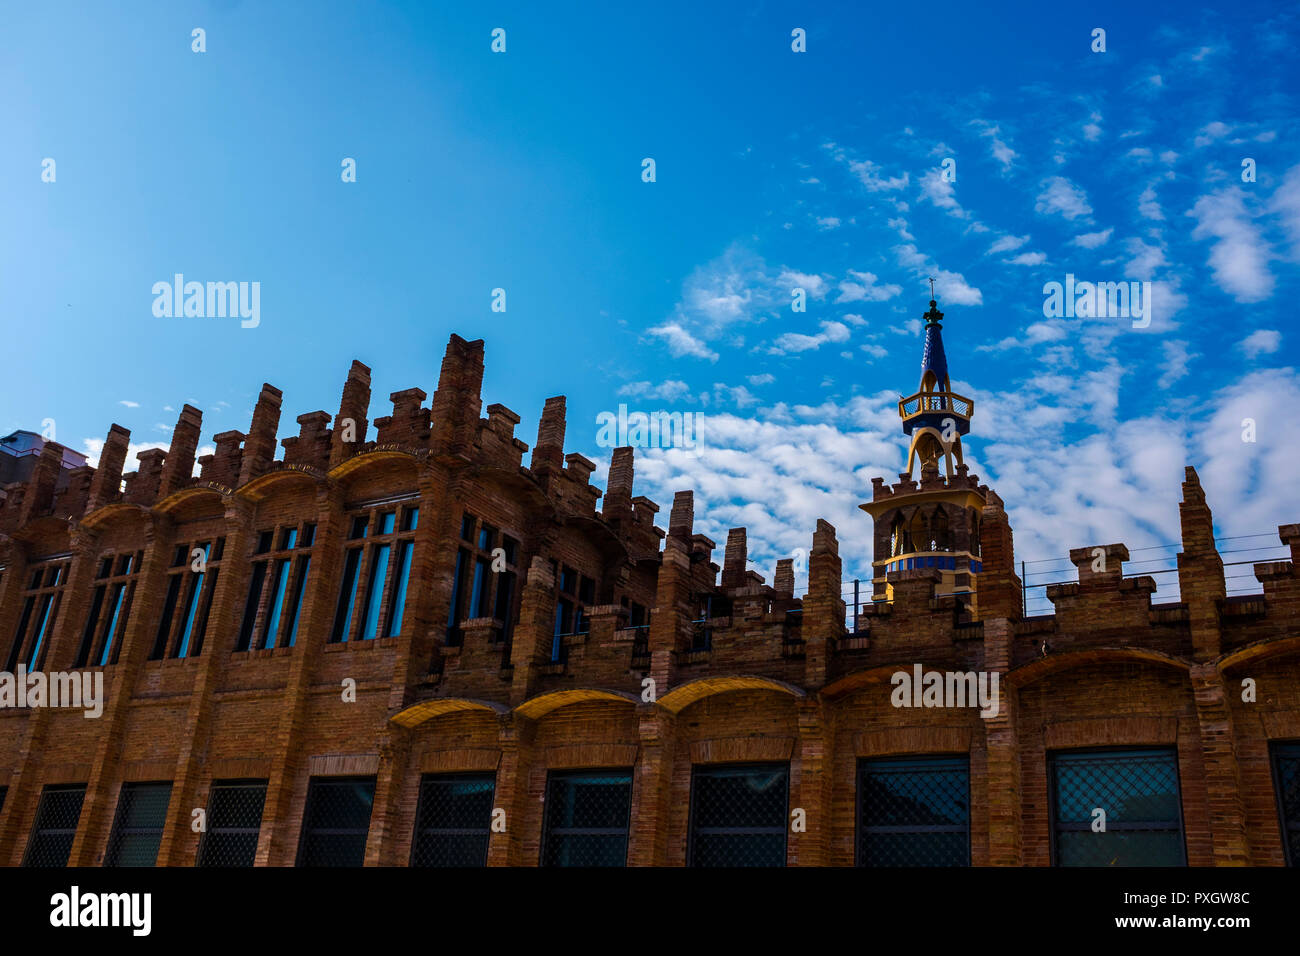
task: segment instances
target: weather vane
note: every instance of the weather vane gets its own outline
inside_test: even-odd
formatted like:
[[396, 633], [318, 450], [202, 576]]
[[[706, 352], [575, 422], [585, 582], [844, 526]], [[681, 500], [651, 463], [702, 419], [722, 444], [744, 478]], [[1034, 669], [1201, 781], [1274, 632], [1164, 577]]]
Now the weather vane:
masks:
[[931, 287], [931, 296], [933, 300], [935, 297], [935, 288], [934, 290], [935, 277], [931, 276], [930, 275], [929, 280]]

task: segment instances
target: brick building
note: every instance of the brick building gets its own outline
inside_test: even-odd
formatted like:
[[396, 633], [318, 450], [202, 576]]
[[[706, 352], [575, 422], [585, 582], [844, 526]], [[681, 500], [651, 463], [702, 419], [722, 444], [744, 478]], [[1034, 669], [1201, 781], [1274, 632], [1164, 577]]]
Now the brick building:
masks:
[[[565, 399], [547, 399], [530, 457], [509, 408], [480, 404], [484, 344], [451, 336], [431, 404], [417, 387], [391, 394], [392, 413], [370, 421], [370, 369], [354, 361], [336, 414], [306, 413], [276, 461], [281, 392], [264, 385], [247, 432], [223, 431], [193, 477], [202, 413], [184, 406], [168, 449], [141, 452], [136, 472], [122, 476], [129, 433], [112, 425], [97, 467], [64, 468], [63, 448], [46, 442], [28, 478], [0, 488], [0, 664], [7, 673], [103, 674], [105, 702], [96, 720], [76, 708], [16, 707], [0, 682], [0, 862], [10, 865], [270, 865], [1099, 864], [1280, 865], [1300, 859], [1300, 641], [1296, 634], [1300, 525], [1279, 528], [1293, 560], [1255, 565], [1261, 593], [1228, 598], [1208, 504], [1192, 467], [1181, 486], [1180, 603], [1153, 603], [1154, 579], [1124, 575], [1124, 544], [1072, 549], [1079, 581], [1049, 588], [1054, 614], [1025, 618], [1004, 502], [960, 461], [974, 403], [949, 391], [937, 307], [931, 302], [920, 390], [899, 405], [913, 448], [899, 483], [872, 488], [876, 583], [855, 614], [845, 607], [836, 528], [821, 520], [811, 534], [807, 593], [796, 597], [792, 561], [778, 561], [770, 584], [747, 567], [745, 529], [731, 530], [718, 567], [715, 542], [694, 531], [692, 492], [675, 494], [665, 532], [654, 524], [659, 505], [635, 493], [633, 449], [614, 449], [604, 494], [589, 482], [594, 462], [564, 450]], [[895, 707], [896, 674], [998, 674], [999, 703], [990, 717], [970, 705]]]

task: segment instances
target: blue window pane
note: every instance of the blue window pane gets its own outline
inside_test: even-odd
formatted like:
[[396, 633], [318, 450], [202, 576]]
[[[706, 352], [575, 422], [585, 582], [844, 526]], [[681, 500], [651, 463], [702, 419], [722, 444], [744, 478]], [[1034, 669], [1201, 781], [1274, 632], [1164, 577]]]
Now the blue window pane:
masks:
[[293, 600], [285, 646], [293, 647], [296, 641], [296, 631], [301, 615], [301, 610], [306, 587], [306, 583], [310, 567], [310, 555], [299, 560], [299, 569], [296, 586], [296, 594]]
[[381, 594], [387, 571], [390, 545], [383, 544], [376, 547], [373, 558], [366, 594], [365, 608], [361, 635], [363, 639], [371, 639], [377, 636], [378, 621], [381, 602]]
[[[204, 572], [198, 572], [188, 597], [184, 618], [184, 625], [176, 657], [183, 658], [187, 656], [193, 627], [198, 607], [200, 603], [204, 581]], [[204, 566], [208, 557], [210, 546], [203, 544]]]
[[49, 612], [53, 601], [53, 594], [46, 594], [42, 603], [35, 642], [27, 664], [29, 670], [39, 665], [39, 655], [51, 616]]
[[355, 602], [361, 549], [351, 549], [346, 555], [338, 606], [336, 611], [335, 626], [331, 640], [335, 642], [345, 642], [349, 639], [350, 628]]
[[380, 521], [380, 525], [378, 533], [382, 535], [392, 533], [395, 525], [395, 512], [388, 512], [381, 515]]
[[272, 610], [263, 645], [266, 649], [275, 648], [280, 624], [288, 578], [288, 571], [289, 563], [288, 559], [281, 559], [275, 562], [272, 585]]
[[406, 598], [411, 557], [413, 549], [413, 542], [405, 541], [400, 544], [396, 579], [389, 620], [385, 628], [385, 636], [391, 636], [400, 635]]
[[125, 594], [125, 584], [119, 583], [115, 589], [113, 600], [113, 609], [108, 627], [104, 638], [102, 651], [98, 665], [103, 666], [108, 664], [112, 647], [118, 627]]

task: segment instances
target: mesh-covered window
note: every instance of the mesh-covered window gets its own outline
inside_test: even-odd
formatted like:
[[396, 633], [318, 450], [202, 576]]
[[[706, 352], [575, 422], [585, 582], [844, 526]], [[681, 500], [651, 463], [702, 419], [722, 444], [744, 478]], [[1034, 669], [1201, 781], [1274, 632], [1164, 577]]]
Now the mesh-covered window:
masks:
[[632, 789], [632, 769], [619, 769], [552, 772], [548, 775], [541, 863], [545, 866], [574, 867], [617, 867], [626, 865]]
[[789, 768], [787, 763], [695, 766], [692, 776], [689, 865], [704, 867], [777, 867], [786, 865], [786, 844], [788, 817], [788, 784]]
[[1300, 866], [1300, 743], [1273, 744], [1274, 775], [1286, 863], [1291, 866]]
[[939, 756], [927, 757], [863, 760], [859, 762], [858, 789], [859, 808], [857, 861], [859, 866], [965, 866], [970, 864], [969, 806], [969, 766], [967, 757]]
[[[1050, 756], [1050, 770], [1054, 863], [1063, 866], [1181, 866], [1186, 864], [1176, 752], [1171, 748], [1058, 752]], [[1093, 831], [1096, 809], [1104, 810], [1105, 832]]]
[[257, 849], [267, 787], [267, 781], [214, 781], [210, 791], [207, 812], [207, 829], [202, 839], [196, 865], [203, 867], [253, 867]]
[[411, 866], [446, 867], [478, 867], [486, 865], [495, 785], [494, 774], [470, 774], [427, 775], [422, 778], [411, 862]]
[[353, 778], [313, 778], [310, 784], [297, 860], [297, 866], [356, 867], [363, 866], [375, 788], [375, 777]]
[[63, 867], [67, 865], [76, 832], [85, 794], [86, 785], [53, 785], [43, 789], [30, 839], [24, 857], [23, 865], [33, 867]]
[[172, 785], [168, 782], [124, 783], [121, 788], [113, 827], [104, 861], [104, 866], [147, 867], [155, 865], [163, 831]]

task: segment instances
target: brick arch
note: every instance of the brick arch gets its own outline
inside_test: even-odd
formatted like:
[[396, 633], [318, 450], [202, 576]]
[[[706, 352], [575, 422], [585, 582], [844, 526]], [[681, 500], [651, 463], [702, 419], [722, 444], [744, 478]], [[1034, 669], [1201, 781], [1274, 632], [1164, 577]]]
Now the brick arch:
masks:
[[1300, 634], [1283, 638], [1271, 638], [1256, 642], [1223, 655], [1215, 663], [1221, 673], [1248, 664], [1253, 664], [1289, 656], [1300, 653]]
[[104, 506], [83, 517], [78, 523], [81, 528], [90, 531], [101, 531], [129, 516], [135, 516], [147, 521], [152, 518], [149, 508], [142, 505], [132, 504], [124, 502], [116, 502]]
[[594, 701], [607, 701], [627, 704], [635, 706], [640, 699], [629, 693], [593, 688], [575, 689], [554, 691], [533, 697], [514, 708], [514, 713], [532, 719], [537, 719], [557, 709], [575, 704]]
[[915, 664], [920, 663], [924, 670], [948, 670], [950, 665], [913, 659], [905, 662], [896, 662], [852, 672], [825, 686], [820, 693], [823, 698], [832, 701], [847, 697], [873, 684], [890, 684], [892, 675], [901, 670], [905, 671], [910, 675]]
[[470, 711], [499, 715], [508, 712], [508, 708], [501, 704], [471, 698], [440, 698], [420, 702], [409, 707], [390, 718], [390, 722], [406, 729], [411, 729], [433, 719], [447, 714]]
[[1099, 664], [1122, 663], [1144, 663], [1164, 666], [1187, 673], [1191, 667], [1190, 662], [1152, 650], [1127, 647], [1099, 647], [1084, 650], [1053, 654], [1015, 668], [1004, 675], [1003, 680], [1006, 686], [1019, 688], [1062, 672]]
[[255, 478], [234, 492], [237, 497], [253, 502], [259, 502], [269, 497], [272, 492], [280, 490], [281, 486], [290, 483], [299, 484], [305, 482], [315, 485], [322, 484], [327, 480], [323, 473], [296, 468], [279, 468]]
[[745, 676], [703, 678], [681, 685], [658, 699], [658, 705], [672, 714], [677, 714], [692, 704], [711, 696], [739, 691], [766, 690], [784, 694], [794, 698], [802, 698], [806, 696], [803, 690], [795, 686], [776, 679]]
[[152, 509], [157, 513], [180, 517], [196, 512], [205, 504], [216, 503], [219, 510], [201, 517], [224, 517], [224, 504], [230, 496], [210, 486], [193, 486], [178, 490], [155, 504]]
[[390, 448], [366, 452], [350, 457], [329, 471], [328, 478], [335, 481], [354, 480], [361, 473], [377, 465], [387, 461], [408, 461], [416, 471], [424, 458], [412, 452]]

